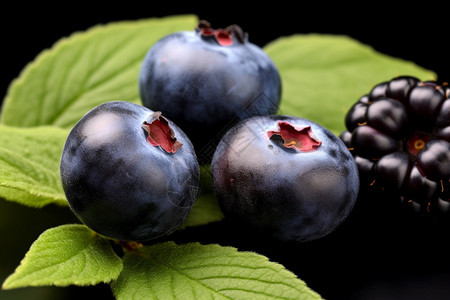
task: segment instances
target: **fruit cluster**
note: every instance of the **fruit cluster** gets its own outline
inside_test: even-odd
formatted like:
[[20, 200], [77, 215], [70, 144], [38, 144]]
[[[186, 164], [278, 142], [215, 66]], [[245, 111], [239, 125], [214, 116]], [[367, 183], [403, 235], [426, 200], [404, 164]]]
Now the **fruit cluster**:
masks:
[[262, 49], [248, 41], [248, 36], [236, 25], [223, 29], [213, 29], [208, 22], [202, 21], [194, 31], [174, 33], [163, 38], [150, 48], [143, 62], [139, 76], [139, 88], [143, 106], [121, 101], [106, 102], [89, 111], [74, 127], [68, 136], [61, 159], [61, 179], [70, 207], [78, 218], [96, 232], [114, 239], [126, 241], [147, 241], [173, 232], [185, 221], [198, 195], [200, 164], [210, 166], [214, 190], [225, 217], [240, 225], [256, 230], [282, 242], [303, 242], [318, 239], [334, 231], [350, 214], [356, 202], [362, 177], [370, 178], [385, 189], [400, 191], [404, 197], [429, 207], [431, 202], [449, 205], [450, 149], [450, 104], [448, 89], [431, 82], [423, 82], [411, 77], [401, 77], [378, 85], [351, 108], [345, 120], [348, 130], [338, 137], [322, 126], [304, 118], [277, 114], [281, 97], [281, 80], [277, 68]]
[[401, 76], [377, 85], [366, 95], [362, 96], [351, 108], [346, 115], [345, 123], [348, 130], [341, 134], [341, 138], [352, 151], [360, 173], [362, 183], [384, 191], [399, 197], [402, 203], [416, 211], [423, 213], [441, 213], [450, 210], [450, 101], [449, 97], [450, 89], [433, 81], [423, 82], [416, 78], [408, 76]]

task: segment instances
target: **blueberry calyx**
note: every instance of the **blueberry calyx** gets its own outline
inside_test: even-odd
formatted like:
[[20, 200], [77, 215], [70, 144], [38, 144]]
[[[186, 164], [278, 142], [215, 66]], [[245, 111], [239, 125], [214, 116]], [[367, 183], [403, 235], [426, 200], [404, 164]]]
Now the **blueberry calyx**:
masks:
[[240, 44], [244, 44], [248, 35], [243, 31], [241, 27], [235, 24], [229, 26], [224, 29], [216, 29], [212, 28], [210, 23], [205, 20], [200, 20], [198, 25], [196, 29], [197, 32], [200, 32], [201, 36], [204, 40], [213, 40], [222, 46], [232, 46], [235, 40]]
[[301, 128], [297, 128], [288, 122], [281, 121], [277, 123], [279, 127], [278, 131], [268, 131], [267, 134], [269, 139], [273, 139], [275, 137], [280, 137], [283, 141], [283, 146], [289, 149], [294, 149], [298, 151], [305, 152], [316, 150], [321, 145], [321, 141], [316, 138], [313, 134], [310, 126], [306, 126]]
[[131, 241], [126, 241], [118, 240], [114, 242], [123, 249], [125, 249], [128, 251], [134, 251], [144, 246], [143, 245], [141, 242]]
[[151, 114], [147, 120], [143, 122], [142, 127], [146, 133], [148, 143], [154, 146], [158, 146], [166, 152], [173, 154], [180, 149], [183, 144], [176, 139], [173, 129], [170, 126], [167, 120], [163, 117], [161, 112], [155, 112]]

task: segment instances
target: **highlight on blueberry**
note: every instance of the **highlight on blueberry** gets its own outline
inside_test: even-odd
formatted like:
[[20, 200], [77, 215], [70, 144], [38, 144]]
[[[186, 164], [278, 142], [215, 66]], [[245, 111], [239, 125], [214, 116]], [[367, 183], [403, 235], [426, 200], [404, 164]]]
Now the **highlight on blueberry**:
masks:
[[[149, 50], [142, 64], [139, 76], [139, 91], [144, 106], [156, 111], [160, 111], [184, 130], [193, 143], [200, 160], [209, 163], [214, 149], [222, 134], [234, 123], [251, 116], [273, 114], [277, 112], [281, 96], [281, 80], [278, 70], [267, 54], [258, 46], [249, 42], [247, 34], [237, 25], [232, 25], [224, 29], [214, 29], [207, 21], [200, 21], [196, 30], [173, 33], [156, 42]], [[210, 157], [203, 157], [208, 148], [212, 150]]]
[[331, 233], [349, 216], [356, 202], [359, 189], [359, 180], [357, 167], [351, 154], [344, 143], [330, 131], [322, 126], [304, 118], [282, 115], [252, 117], [242, 121], [229, 130], [223, 137], [218, 146], [212, 160], [211, 169], [214, 188], [220, 205], [226, 218], [231, 221], [283, 242], [292, 242], [297, 243], [315, 240]]
[[63, 149], [60, 165], [62, 183], [70, 208], [83, 223], [99, 234], [118, 240], [131, 241], [144, 241], [172, 233], [184, 222], [196, 198], [199, 181], [199, 167], [193, 147], [189, 139], [178, 126], [159, 112], [154, 112], [142, 106], [128, 102], [118, 101], [110, 101], [102, 104], [89, 111], [73, 128], [68, 136]]
[[400, 76], [388, 81], [377, 84], [367, 95], [363, 95], [348, 111], [345, 121], [347, 130], [341, 134], [341, 138], [351, 150], [354, 156], [360, 172], [362, 185], [373, 191], [382, 191], [398, 198], [408, 209], [423, 214], [438, 214], [450, 211], [450, 109], [449, 88], [434, 81], [422, 81], [412, 76]]

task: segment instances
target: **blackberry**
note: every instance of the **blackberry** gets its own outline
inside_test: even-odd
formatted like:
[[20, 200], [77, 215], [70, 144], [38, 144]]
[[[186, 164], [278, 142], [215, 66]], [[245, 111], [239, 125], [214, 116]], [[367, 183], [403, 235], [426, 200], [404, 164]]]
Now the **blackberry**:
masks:
[[360, 175], [361, 187], [366, 186], [369, 191], [380, 191], [400, 199], [402, 204], [416, 212], [427, 214], [441, 214], [450, 210], [450, 90], [445, 84], [441, 85], [434, 81], [422, 81], [412, 76], [401, 76], [388, 81], [377, 84], [368, 94], [362, 96], [348, 111], [345, 118], [346, 131], [342, 132], [340, 137], [351, 151], [357, 164]]

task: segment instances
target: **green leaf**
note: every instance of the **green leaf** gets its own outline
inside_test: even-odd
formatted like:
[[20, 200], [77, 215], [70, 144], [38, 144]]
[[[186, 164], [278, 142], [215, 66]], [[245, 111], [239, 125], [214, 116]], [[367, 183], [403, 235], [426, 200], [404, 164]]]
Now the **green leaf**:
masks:
[[52, 125], [65, 128], [70, 128], [90, 109], [106, 101], [115, 100], [121, 100], [139, 102], [138, 83], [138, 76], [141, 64], [148, 50], [157, 40], [166, 35], [181, 30], [193, 30], [197, 24], [196, 16], [175, 16], [169, 17], [117, 22], [104, 25], [98, 25], [86, 31], [76, 33], [68, 38], [63, 38], [54, 45], [52, 49], [44, 51], [31, 63], [24, 70], [18, 79], [13, 82], [9, 90], [2, 109], [1, 122], [7, 125], [23, 127], [29, 127], [41, 125]]
[[209, 223], [221, 221], [224, 217], [224, 216], [218, 204], [213, 188], [212, 183], [212, 179], [210, 169], [210, 165], [201, 165], [200, 168], [200, 192], [198, 197], [193, 207], [186, 220], [180, 229], [185, 229], [183, 228], [189, 227], [205, 225]]
[[340, 134], [345, 128], [345, 114], [360, 97], [369, 92], [374, 85], [401, 75], [411, 75], [423, 80], [437, 79], [433, 72], [424, 69], [411, 62], [385, 55], [347, 36], [311, 34], [298, 35], [280, 38], [268, 44], [264, 49], [273, 60], [279, 69], [283, 86], [281, 106], [278, 113], [300, 116], [316, 122], [326, 127], [336, 134]]
[[205, 195], [201, 195], [197, 198], [195, 203], [185, 222], [179, 229], [183, 229], [187, 227], [191, 227], [205, 225], [210, 223], [215, 222], [221, 221], [224, 217], [223, 213], [218, 205], [217, 200], [214, 194], [209, 194]]
[[0, 198], [21, 203], [21, 204], [33, 207], [40, 207], [52, 203], [60, 205], [67, 205], [67, 203], [64, 192], [62, 188], [59, 169], [59, 163], [64, 143], [68, 134], [68, 130], [52, 127], [18, 128], [0, 125]]
[[250, 252], [239, 252], [235, 248], [216, 245], [203, 245], [196, 243], [177, 245], [171, 242], [143, 247], [136, 251], [128, 252], [124, 257], [124, 268], [118, 279], [112, 283], [113, 292], [118, 300], [133, 299], [250, 299], [320, 299], [319, 295], [307, 287], [305, 283], [281, 265], [269, 261], [266, 257]]
[[32, 245], [20, 265], [13, 274], [8, 277], [3, 284], [2, 289], [11, 289], [30, 286], [40, 286], [53, 285], [57, 286], [80, 285], [94, 285], [103, 282], [107, 283], [117, 278], [122, 270], [123, 265], [121, 260], [114, 252], [108, 240], [98, 235], [83, 225], [73, 224], [75, 225], [64, 225], [46, 230], [39, 237]]

